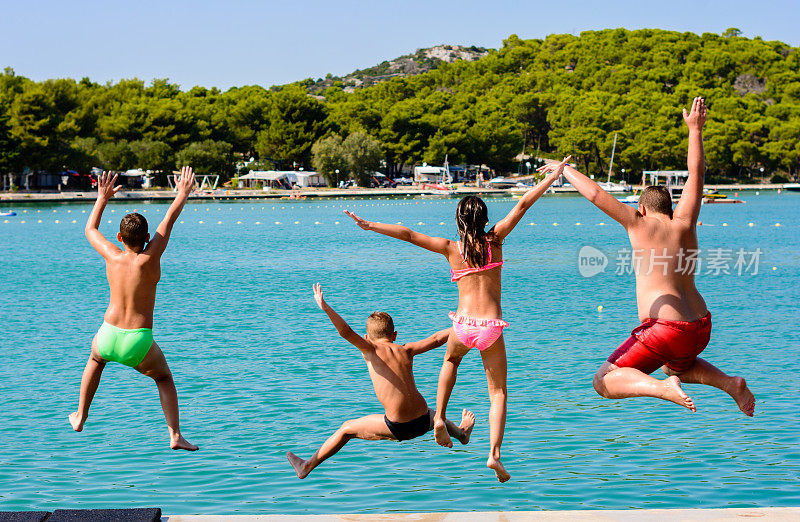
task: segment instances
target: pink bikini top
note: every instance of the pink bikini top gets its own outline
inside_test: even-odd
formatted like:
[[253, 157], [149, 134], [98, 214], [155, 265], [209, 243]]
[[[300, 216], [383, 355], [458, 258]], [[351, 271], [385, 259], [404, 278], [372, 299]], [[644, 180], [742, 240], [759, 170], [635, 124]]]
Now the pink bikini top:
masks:
[[[492, 255], [491, 246], [487, 240], [488, 260], [487, 264], [481, 267], [470, 267], [462, 269], [454, 270], [451, 267], [451, 282], [455, 282], [464, 276], [488, 270], [499, 267], [502, 267], [504, 261], [492, 262]], [[466, 258], [463, 252], [461, 242], [458, 242], [459, 251], [465, 263], [466, 263]]]

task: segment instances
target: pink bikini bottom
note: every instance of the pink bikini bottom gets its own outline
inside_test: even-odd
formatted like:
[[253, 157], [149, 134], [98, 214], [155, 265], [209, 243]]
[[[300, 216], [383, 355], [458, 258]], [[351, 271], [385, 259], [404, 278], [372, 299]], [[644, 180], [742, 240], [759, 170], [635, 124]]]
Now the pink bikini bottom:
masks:
[[469, 348], [477, 347], [481, 351], [485, 350], [494, 344], [502, 334], [504, 328], [510, 325], [501, 319], [476, 319], [466, 315], [456, 315], [453, 311], [448, 315], [453, 322], [453, 329], [458, 339]]

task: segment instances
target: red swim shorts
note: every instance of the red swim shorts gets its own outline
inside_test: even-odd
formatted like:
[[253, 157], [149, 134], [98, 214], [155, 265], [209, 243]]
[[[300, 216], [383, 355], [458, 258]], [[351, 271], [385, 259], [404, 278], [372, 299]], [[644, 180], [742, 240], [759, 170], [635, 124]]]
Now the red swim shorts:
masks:
[[619, 367], [632, 367], [649, 374], [664, 365], [678, 373], [688, 370], [694, 363], [698, 355], [705, 349], [709, 342], [712, 324], [710, 311], [706, 316], [692, 322], [657, 319], [647, 319], [631, 332], [631, 336], [616, 349], [607, 360]]

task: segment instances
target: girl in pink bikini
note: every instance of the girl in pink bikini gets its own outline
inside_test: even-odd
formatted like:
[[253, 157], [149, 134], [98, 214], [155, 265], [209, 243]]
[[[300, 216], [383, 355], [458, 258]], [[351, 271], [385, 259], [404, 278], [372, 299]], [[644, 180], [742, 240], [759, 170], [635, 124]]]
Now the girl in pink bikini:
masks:
[[490, 400], [490, 453], [486, 466], [494, 470], [500, 483], [509, 480], [510, 476], [500, 461], [500, 449], [504, 435], [507, 401], [507, 363], [502, 329], [509, 325], [502, 319], [501, 290], [502, 246], [505, 237], [514, 229], [526, 212], [561, 174], [569, 156], [560, 163], [552, 163], [539, 168], [540, 172], [546, 173], [545, 179], [524, 195], [507, 216], [486, 232], [485, 228], [488, 222], [487, 207], [479, 197], [470, 195], [460, 201], [456, 210], [456, 222], [460, 240], [456, 242], [444, 238], [430, 237], [403, 226], [366, 221], [349, 211], [345, 211], [361, 228], [406, 241], [446, 257], [451, 266], [451, 280], [458, 285], [459, 303], [456, 311], [450, 313], [453, 325], [438, 383], [436, 410], [434, 421], [434, 436], [439, 445], [453, 447], [446, 429], [445, 418], [446, 407], [455, 384], [458, 365], [469, 350], [475, 346], [481, 353], [488, 384]]

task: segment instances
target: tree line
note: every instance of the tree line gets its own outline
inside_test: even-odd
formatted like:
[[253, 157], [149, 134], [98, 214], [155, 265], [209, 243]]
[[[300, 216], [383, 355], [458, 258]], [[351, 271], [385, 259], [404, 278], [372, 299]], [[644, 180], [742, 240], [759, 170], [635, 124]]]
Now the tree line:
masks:
[[680, 110], [696, 95], [704, 95], [709, 107], [705, 146], [709, 173], [719, 178], [745, 179], [779, 171], [793, 177], [800, 174], [800, 53], [782, 42], [743, 38], [735, 28], [720, 35], [651, 30], [610, 29], [527, 40], [511, 35], [498, 50], [477, 61], [446, 64], [424, 74], [394, 79], [349, 93], [338, 82], [311, 96], [312, 79], [276, 87], [244, 86], [223, 91], [201, 87], [185, 90], [163, 78], [147, 84], [137, 78], [102, 85], [88, 80], [57, 79], [35, 82], [6, 69], [0, 76], [0, 173], [33, 170], [88, 169], [95, 166], [110, 170], [141, 169], [167, 172], [182, 164], [193, 164], [198, 172], [235, 176], [237, 163], [256, 157], [250, 168], [314, 168], [356, 177], [380, 164], [390, 177], [398, 175], [404, 166], [422, 163], [441, 164], [447, 154], [450, 163], [485, 164], [499, 172], [516, 171], [518, 153], [556, 157], [569, 152], [587, 173], [607, 172], [614, 134], [618, 134], [614, 172], [685, 168], [686, 135], [681, 126]]

